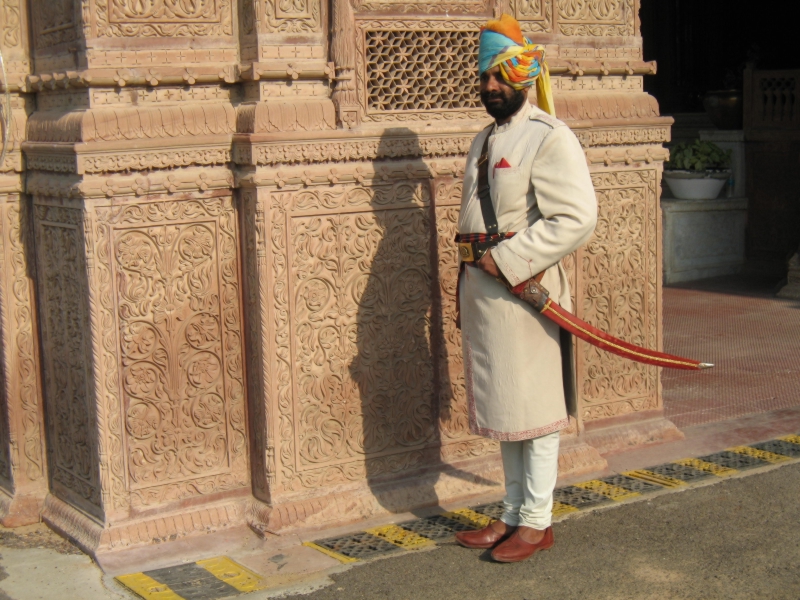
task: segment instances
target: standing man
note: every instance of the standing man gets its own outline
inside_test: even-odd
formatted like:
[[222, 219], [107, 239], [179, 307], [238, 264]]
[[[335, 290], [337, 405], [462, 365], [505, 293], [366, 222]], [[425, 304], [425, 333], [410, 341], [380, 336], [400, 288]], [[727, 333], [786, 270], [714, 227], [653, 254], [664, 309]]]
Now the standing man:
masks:
[[[474, 139], [467, 161], [457, 239], [464, 267], [459, 286], [464, 361], [471, 433], [500, 441], [505, 480], [504, 512], [500, 520], [479, 531], [457, 533], [457, 542], [469, 548], [493, 548], [492, 557], [499, 562], [517, 562], [553, 545], [551, 516], [558, 466], [559, 431], [568, 426], [559, 327], [510, 293], [502, 279], [514, 286], [535, 276], [564, 309], [571, 310], [568, 279], [560, 260], [589, 240], [597, 221], [597, 204], [584, 153], [572, 130], [555, 118], [543, 48], [523, 38], [518, 22], [507, 14], [490, 22], [481, 30], [479, 59], [481, 101], [495, 122]], [[528, 87], [536, 84], [538, 109], [528, 102]]]

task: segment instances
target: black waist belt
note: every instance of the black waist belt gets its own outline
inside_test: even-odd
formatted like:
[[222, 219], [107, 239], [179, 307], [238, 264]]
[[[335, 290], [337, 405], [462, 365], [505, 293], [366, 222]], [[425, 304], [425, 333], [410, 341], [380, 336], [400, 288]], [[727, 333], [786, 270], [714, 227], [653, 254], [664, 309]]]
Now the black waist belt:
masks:
[[514, 236], [516, 232], [508, 232], [510, 233], [498, 234], [472, 233], [468, 234], [457, 234], [454, 240], [458, 243], [459, 255], [463, 262], [476, 262], [480, 260], [488, 250], [494, 247], [500, 242]]

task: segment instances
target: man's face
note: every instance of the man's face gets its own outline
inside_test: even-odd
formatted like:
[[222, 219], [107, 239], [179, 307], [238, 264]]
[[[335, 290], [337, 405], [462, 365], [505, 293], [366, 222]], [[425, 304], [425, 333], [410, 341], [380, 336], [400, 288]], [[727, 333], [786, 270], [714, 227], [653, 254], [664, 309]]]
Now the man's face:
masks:
[[521, 107], [527, 96], [526, 90], [516, 90], [505, 82], [500, 71], [500, 66], [498, 65], [482, 73], [480, 77], [480, 93], [481, 101], [489, 114], [497, 120], [503, 120], [512, 116]]

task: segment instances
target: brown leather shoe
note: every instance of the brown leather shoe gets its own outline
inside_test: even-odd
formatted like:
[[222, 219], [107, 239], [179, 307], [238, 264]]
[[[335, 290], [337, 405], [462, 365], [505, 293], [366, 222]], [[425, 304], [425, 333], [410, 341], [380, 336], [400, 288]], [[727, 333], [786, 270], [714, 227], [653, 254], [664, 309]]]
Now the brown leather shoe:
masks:
[[506, 525], [506, 532], [501, 534], [494, 530], [491, 524], [480, 530], [457, 532], [455, 536], [457, 543], [467, 548], [476, 549], [488, 549], [493, 548], [510, 537], [517, 528]]
[[491, 554], [492, 558], [496, 561], [506, 563], [517, 562], [525, 560], [540, 550], [545, 550], [551, 548], [554, 543], [554, 538], [552, 527], [548, 527], [544, 533], [544, 537], [537, 543], [531, 543], [526, 541], [520, 536], [521, 530], [532, 529], [521, 525], [509, 539], [495, 548]]

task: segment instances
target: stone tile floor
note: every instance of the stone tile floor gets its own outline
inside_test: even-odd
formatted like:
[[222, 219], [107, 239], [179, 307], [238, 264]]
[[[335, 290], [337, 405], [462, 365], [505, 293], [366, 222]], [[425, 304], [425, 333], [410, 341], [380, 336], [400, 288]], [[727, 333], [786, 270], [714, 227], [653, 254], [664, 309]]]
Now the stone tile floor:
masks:
[[800, 405], [800, 300], [780, 300], [774, 296], [777, 283], [774, 279], [749, 276], [731, 276], [695, 282], [664, 288], [663, 301], [664, 351], [716, 364], [715, 368], [701, 373], [663, 370], [662, 381], [666, 416], [680, 428], [731, 419], [750, 414], [776, 410]]

